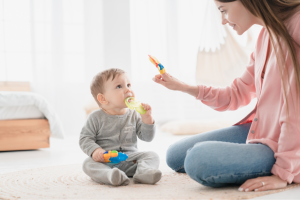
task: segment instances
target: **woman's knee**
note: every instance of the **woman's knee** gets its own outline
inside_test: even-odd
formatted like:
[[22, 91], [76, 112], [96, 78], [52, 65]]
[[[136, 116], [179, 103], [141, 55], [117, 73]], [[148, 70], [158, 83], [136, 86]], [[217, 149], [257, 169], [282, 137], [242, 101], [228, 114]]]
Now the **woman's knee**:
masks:
[[169, 146], [166, 153], [166, 161], [169, 167], [178, 172], [185, 172], [184, 167], [184, 163], [186, 156], [187, 151], [195, 146], [199, 143], [201, 143], [207, 139], [204, 133], [204, 135], [199, 134], [201, 135], [197, 135], [185, 138]]
[[175, 151], [174, 145], [170, 145], [168, 149], [167, 148], [166, 157], [166, 162], [169, 167], [173, 169], [174, 169], [173, 167], [176, 155], [175, 156], [174, 149]]
[[[185, 155], [184, 156], [180, 154], [183, 154], [183, 150], [180, 149], [180, 146], [176, 145], [176, 143], [172, 145], [167, 149], [166, 156], [166, 162], [169, 167], [173, 170], [175, 171], [185, 173], [183, 164], [184, 163]], [[184, 151], [184, 155], [186, 152], [187, 151]]]
[[194, 180], [198, 182], [203, 185], [213, 187], [221, 187], [222, 185], [215, 183], [211, 180], [211, 178], [218, 175], [218, 171], [215, 167], [220, 165], [217, 160], [211, 157], [210, 153], [216, 146], [217, 142], [213, 141], [206, 141], [208, 142], [204, 142], [198, 143], [192, 148], [188, 151], [185, 160], [184, 165], [186, 173]]

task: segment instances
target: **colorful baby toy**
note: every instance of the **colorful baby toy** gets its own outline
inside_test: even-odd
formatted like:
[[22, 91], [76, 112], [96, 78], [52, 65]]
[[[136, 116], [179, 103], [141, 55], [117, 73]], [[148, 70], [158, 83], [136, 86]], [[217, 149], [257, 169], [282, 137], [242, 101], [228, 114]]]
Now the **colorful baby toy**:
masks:
[[164, 74], [165, 72], [165, 68], [164, 67], [155, 57], [148, 55], [149, 56], [149, 60], [157, 67], [160, 73], [160, 74]]
[[103, 154], [105, 162], [110, 162], [115, 164], [116, 162], [116, 164], [122, 162], [120, 161], [124, 161], [128, 158], [127, 154], [122, 153], [115, 150], [111, 150], [113, 151], [107, 151], [103, 153], [105, 154]]
[[146, 111], [138, 100], [137, 102], [134, 97], [128, 97], [125, 99], [125, 103], [129, 109], [130, 108], [132, 110], [134, 109], [141, 114], [145, 114], [146, 112]]

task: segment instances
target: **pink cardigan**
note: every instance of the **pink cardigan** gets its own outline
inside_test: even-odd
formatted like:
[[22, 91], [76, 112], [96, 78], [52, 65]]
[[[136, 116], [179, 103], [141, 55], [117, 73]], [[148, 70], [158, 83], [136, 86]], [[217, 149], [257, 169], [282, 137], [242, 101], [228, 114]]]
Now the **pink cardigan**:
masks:
[[[199, 85], [199, 93], [197, 97], [203, 103], [218, 111], [235, 110], [250, 103], [253, 98], [257, 97], [257, 104], [254, 110], [243, 119], [235, 125], [252, 122], [248, 135], [247, 143], [260, 143], [268, 145], [274, 151], [276, 160], [271, 172], [289, 183], [294, 182], [300, 184], [300, 106], [298, 101], [298, 110], [293, 105], [293, 101], [296, 102], [296, 91], [294, 75], [294, 71], [291, 59], [287, 59], [286, 66], [288, 70], [290, 87], [288, 91], [288, 101], [290, 118], [287, 120], [286, 102], [284, 98], [283, 88], [275, 54], [273, 49], [270, 55], [266, 68], [263, 85], [262, 83], [261, 74], [266, 61], [267, 52], [269, 41], [269, 35], [266, 29], [263, 28], [258, 38], [255, 51], [251, 54], [250, 61], [244, 73], [239, 77], [235, 79], [231, 85], [224, 88], [219, 88], [201, 85]], [[291, 19], [285, 23], [290, 34], [299, 45], [300, 43], [300, 12], [297, 12]], [[300, 52], [299, 48], [295, 47], [297, 51], [297, 57], [300, 64]], [[287, 50], [283, 46], [285, 55], [287, 57]], [[275, 50], [278, 50], [278, 46], [275, 45]], [[296, 114], [298, 114], [298, 118], [295, 118]]]

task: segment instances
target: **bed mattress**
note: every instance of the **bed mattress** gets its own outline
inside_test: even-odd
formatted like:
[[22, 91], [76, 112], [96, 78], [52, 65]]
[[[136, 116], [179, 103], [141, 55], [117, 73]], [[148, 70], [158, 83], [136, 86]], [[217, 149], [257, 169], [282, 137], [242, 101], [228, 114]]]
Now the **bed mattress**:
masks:
[[43, 113], [34, 105], [25, 105], [23, 106], [0, 106], [0, 120], [6, 120], [25, 119], [44, 119], [45, 117]]
[[51, 133], [51, 137], [64, 138], [64, 131], [61, 122], [53, 108], [50, 106], [46, 99], [45, 99], [40, 95], [30, 92], [16, 92], [0, 91], [0, 120], [6, 120], [29, 119], [37, 119], [44, 118], [48, 120], [49, 122]]

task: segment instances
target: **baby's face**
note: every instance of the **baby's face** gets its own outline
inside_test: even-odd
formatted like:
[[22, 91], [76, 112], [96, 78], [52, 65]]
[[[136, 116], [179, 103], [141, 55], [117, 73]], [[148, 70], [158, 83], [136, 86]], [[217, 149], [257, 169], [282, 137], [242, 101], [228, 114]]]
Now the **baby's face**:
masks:
[[109, 103], [108, 105], [110, 109], [119, 108], [127, 108], [126, 104], [125, 103], [125, 99], [128, 97], [133, 97], [135, 96], [133, 91], [131, 87], [131, 83], [129, 78], [127, 74], [125, 73], [126, 74], [122, 74], [115, 77], [114, 80], [108, 80], [105, 84], [105, 90], [104, 94], [105, 98]]

